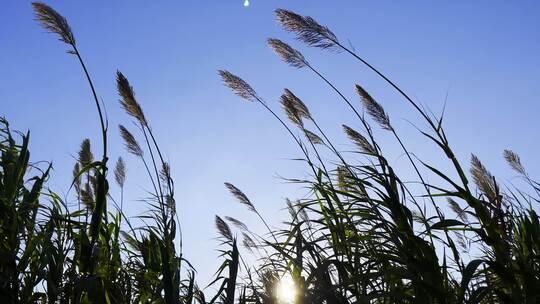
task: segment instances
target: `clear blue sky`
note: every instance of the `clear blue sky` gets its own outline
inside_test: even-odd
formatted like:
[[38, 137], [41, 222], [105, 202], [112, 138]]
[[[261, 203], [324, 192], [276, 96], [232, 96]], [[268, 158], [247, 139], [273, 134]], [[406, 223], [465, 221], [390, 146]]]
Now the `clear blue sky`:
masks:
[[[241, 101], [222, 86], [215, 71], [224, 68], [240, 75], [277, 109], [277, 101], [284, 87], [288, 87], [304, 100], [342, 149], [352, 149], [339, 130], [341, 123], [360, 126], [332, 92], [308, 71], [296, 70], [285, 65], [266, 46], [266, 37], [281, 38], [303, 51], [305, 56], [354, 101], [353, 83], [362, 84], [385, 108], [412, 151], [431, 162], [445, 166], [444, 158], [433, 150], [407, 121], [419, 122], [417, 115], [378, 78], [347, 56], [306, 48], [295, 41], [275, 23], [273, 13], [274, 8], [287, 8], [315, 18], [332, 29], [342, 41], [349, 39], [359, 53], [390, 76], [419, 101], [439, 114], [447, 94], [446, 127], [450, 140], [464, 164], [473, 152], [504, 182], [512, 182], [514, 174], [507, 169], [501, 157], [502, 149], [514, 149], [533, 175], [540, 173], [538, 155], [540, 76], [540, 5], [538, 1], [286, 1], [252, 0], [249, 8], [244, 8], [241, 0], [207, 1], [47, 1], [68, 19], [101, 97], [106, 105], [110, 125], [111, 159], [124, 155], [128, 166], [128, 213], [135, 216], [147, 207], [138, 200], [149, 186], [138, 161], [124, 152], [116, 127], [119, 123], [130, 125], [128, 117], [119, 108], [114, 79], [117, 68], [129, 78], [171, 164], [184, 234], [185, 255], [199, 270], [201, 286], [205, 284], [218, 265], [213, 214], [232, 215], [243, 220], [260, 232], [265, 232], [248, 212], [233, 200], [223, 186], [223, 181], [230, 181], [245, 191], [272, 224], [277, 225], [284, 217], [284, 197], [299, 198], [306, 192], [276, 177], [304, 177], [308, 170], [291, 159], [300, 155], [280, 126], [258, 106]], [[95, 144], [95, 151], [99, 151], [98, 121], [87, 84], [75, 59], [65, 53], [66, 47], [37, 26], [28, 1], [5, 1], [0, 12], [0, 115], [5, 115], [16, 129], [32, 131], [32, 160], [52, 160], [55, 170], [49, 187], [62, 194], [67, 191], [75, 154], [82, 139], [89, 136]], [[378, 131], [393, 164], [407, 175], [410, 169], [390, 136]]]

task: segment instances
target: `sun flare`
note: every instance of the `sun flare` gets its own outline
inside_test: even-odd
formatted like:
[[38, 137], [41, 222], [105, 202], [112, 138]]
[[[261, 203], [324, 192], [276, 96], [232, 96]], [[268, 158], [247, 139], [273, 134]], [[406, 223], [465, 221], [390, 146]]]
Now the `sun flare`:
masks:
[[291, 276], [287, 275], [286, 275], [280, 279], [277, 285], [277, 294], [278, 300], [280, 304], [293, 304], [295, 300], [297, 290], [294, 281]]

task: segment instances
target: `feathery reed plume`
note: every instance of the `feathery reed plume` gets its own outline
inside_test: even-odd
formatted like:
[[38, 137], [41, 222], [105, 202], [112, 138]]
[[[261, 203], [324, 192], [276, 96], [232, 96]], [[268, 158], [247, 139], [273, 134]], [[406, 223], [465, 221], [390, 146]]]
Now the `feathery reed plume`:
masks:
[[376, 152], [372, 145], [369, 142], [365, 137], [355, 130], [346, 125], [342, 125], [343, 128], [345, 132], [351, 141], [353, 141], [361, 151], [367, 154], [373, 155], [377, 153]]
[[447, 200], [449, 204], [451, 210], [456, 213], [457, 216], [464, 222], [468, 222], [468, 218], [467, 214], [456, 201], [451, 198], [447, 198]]
[[311, 114], [304, 102], [288, 89], [284, 88], [284, 93], [281, 97], [282, 101], [284, 99], [289, 99], [296, 110], [300, 116], [301, 117], [312, 120]]
[[286, 198], [286, 203], [289, 214], [293, 220], [297, 218], [297, 213], [292, 202], [289, 198]]
[[364, 90], [361, 86], [355, 84], [356, 92], [361, 97], [362, 102], [368, 113], [383, 129], [389, 130], [393, 130], [392, 126], [391, 126], [389, 117], [385, 112], [382, 106], [378, 103], [370, 96], [368, 92]]
[[74, 36], [68, 23], [65, 17], [61, 15], [49, 6], [43, 3], [37, 2], [33, 2], [32, 6], [36, 16], [36, 19], [46, 30], [59, 36], [59, 40], [74, 47], [76, 46], [76, 42]]
[[133, 88], [129, 83], [126, 77], [119, 71], [117, 71], [117, 90], [119, 94], [122, 98], [120, 101], [122, 107], [130, 116], [134, 117], [137, 121], [143, 125], [148, 125], [143, 111], [141, 107], [135, 98], [135, 94]]
[[496, 186], [494, 180], [494, 178], [488, 170], [484, 166], [478, 158], [478, 157], [473, 154], [471, 156], [471, 167], [470, 171], [476, 184], [481, 191], [485, 194], [490, 201], [494, 201], [497, 197], [496, 190]]
[[231, 223], [239, 229], [244, 231], [248, 231], [248, 228], [246, 224], [239, 220], [235, 218], [229, 216], [225, 216], [225, 219]]
[[308, 45], [325, 49], [332, 49], [337, 50], [338, 39], [335, 35], [328, 27], [320, 25], [316, 20], [308, 16], [302, 16], [290, 11], [282, 9], [276, 9], [275, 13], [277, 20], [285, 30], [296, 34], [296, 38], [301, 41], [308, 44]]
[[76, 162], [73, 169], [72, 173], [73, 179], [73, 183], [78, 195], [80, 192], [81, 184], [80, 169], [80, 163], [78, 162]]
[[165, 184], [171, 179], [170, 166], [168, 162], [163, 162], [162, 165], [162, 167], [160, 171], [160, 177], [163, 183], [165, 183]]
[[305, 135], [308, 139], [310, 141], [314, 144], [318, 144], [320, 145], [324, 144], [324, 142], [321, 137], [320, 137], [316, 134], [306, 129], [303, 129]]
[[125, 145], [127, 151], [139, 157], [143, 157], [143, 151], [133, 135], [122, 125], [119, 125], [119, 129]]
[[289, 45], [278, 39], [270, 38], [266, 41], [271, 49], [272, 48], [275, 53], [282, 58], [282, 60], [294, 67], [301, 68], [305, 67], [309, 65], [307, 61], [301, 53], [297, 50], [293, 48]]
[[220, 76], [225, 85], [231, 89], [235, 94], [248, 101], [260, 101], [260, 99], [255, 91], [249, 84], [239, 77], [225, 70], [217, 70]]
[[221, 236], [230, 241], [234, 240], [233, 239], [232, 233], [229, 226], [222, 218], [217, 215], [215, 215], [215, 224], [217, 229]]
[[81, 144], [79, 154], [78, 152], [79, 159], [78, 159], [81, 164], [83, 167], [88, 165], [92, 163], [94, 159], [93, 152], [92, 154], [91, 148], [91, 144], [89, 139], [84, 139]]
[[230, 183], [226, 182], [224, 184], [233, 196], [241, 203], [247, 206], [250, 211], [256, 212], [256, 210], [254, 206], [246, 195], [239, 189]]
[[510, 167], [517, 172], [523, 175], [527, 175], [526, 174], [524, 167], [521, 162], [519, 155], [510, 150], [504, 150], [504, 151], [503, 155], [507, 162]]
[[282, 107], [290, 121], [294, 124], [301, 128], [303, 127], [303, 123], [301, 115], [295, 106], [293, 101], [285, 96], [286, 95], [282, 95], [280, 102], [281, 102]]
[[242, 233], [243, 239], [243, 244], [245, 248], [252, 252], [254, 251], [252, 250], [257, 248], [257, 245], [253, 239], [246, 233]]
[[115, 179], [118, 185], [122, 188], [124, 185], [126, 177], [126, 166], [124, 161], [122, 157], [119, 157], [116, 163], [115, 170], [114, 168], [114, 173]]

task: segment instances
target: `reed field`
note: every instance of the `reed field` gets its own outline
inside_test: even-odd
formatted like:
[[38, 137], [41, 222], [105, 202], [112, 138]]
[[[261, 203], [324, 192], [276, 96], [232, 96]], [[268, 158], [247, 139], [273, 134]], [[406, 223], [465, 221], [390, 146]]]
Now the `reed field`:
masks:
[[[443, 115], [435, 115], [412, 98], [400, 87], [339, 39], [334, 32], [314, 19], [278, 8], [274, 13], [279, 25], [306, 46], [350, 57], [351, 64], [366, 67], [385, 82], [416, 114], [415, 124], [425, 140], [439, 151], [442, 162], [435, 164], [422, 160], [409, 150], [413, 145], [394, 126], [391, 114], [359, 84], [350, 83], [357, 96], [352, 100], [299, 51], [277, 38], [267, 39], [268, 45], [290, 68], [306, 70], [335, 96], [335, 103], [349, 108], [359, 127], [341, 126], [355, 151], [344, 151], [325, 131], [310, 108], [291, 88], [284, 90], [278, 105], [265, 99], [245, 80], [228, 70], [218, 70], [216, 77], [242, 100], [257, 105], [245, 111], [265, 111], [298, 148], [298, 158], [309, 172], [309, 177], [287, 180], [308, 191], [306, 198], [287, 201], [288, 216], [279, 229], [272, 227], [253, 201], [235, 185], [225, 182], [226, 189], [261, 222], [266, 231], [253, 231], [238, 217], [215, 215], [217, 257], [221, 262], [210, 283], [198, 284], [197, 271], [183, 255], [182, 232], [177, 211], [184, 202], [177, 198], [171, 171], [153, 129], [126, 76], [118, 70], [116, 80], [119, 104], [134, 124], [115, 126], [109, 125], [104, 108], [68, 21], [57, 11], [44, 3], [32, 3], [36, 21], [62, 43], [74, 64], [78, 64], [88, 84], [99, 119], [95, 126], [100, 129], [101, 141], [82, 140], [73, 169], [69, 198], [63, 198], [47, 187], [52, 165], [32, 158], [29, 148], [30, 134], [12, 130], [4, 117], [0, 122], [0, 303], [298, 303], [540, 303], [540, 224], [536, 209], [540, 199], [540, 183], [528, 174], [517, 153], [509, 150], [502, 151], [501, 158], [520, 179], [519, 186], [500, 183], [477, 156], [462, 160], [457, 158], [445, 130]], [[108, 144], [112, 141], [122, 141], [128, 153], [136, 157], [148, 175], [146, 212], [134, 219], [125, 214], [124, 185], [130, 182], [127, 163], [121, 158], [110, 159]], [[394, 170], [375, 134], [387, 133], [401, 149], [414, 180], [404, 180]], [[112, 127], [119, 128], [121, 139], [110, 136]], [[113, 182], [121, 191], [108, 191]]]

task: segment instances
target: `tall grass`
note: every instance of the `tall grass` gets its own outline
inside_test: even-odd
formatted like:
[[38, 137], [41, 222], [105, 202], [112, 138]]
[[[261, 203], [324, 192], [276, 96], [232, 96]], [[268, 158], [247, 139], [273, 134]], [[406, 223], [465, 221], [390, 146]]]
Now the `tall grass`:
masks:
[[[0, 301], [6, 303], [281, 303], [278, 287], [283, 277], [291, 277], [296, 289], [292, 303], [538, 303], [540, 294], [540, 222], [534, 206], [540, 201], [540, 184], [529, 176], [517, 153], [507, 150], [502, 153], [508, 164], [525, 182], [526, 189], [502, 186], [474, 154], [467, 166], [456, 158], [444, 130], [442, 117], [434, 117], [394, 82], [352, 50], [343, 45], [329, 28], [308, 17], [284, 10], [276, 10], [277, 19], [284, 29], [309, 46], [347, 54], [379, 76], [414, 109], [427, 128], [419, 132], [445, 156], [455, 172], [447, 172], [415, 156], [379, 101], [358, 84], [350, 87], [358, 95], [353, 101], [298, 51], [279, 39], [269, 38], [268, 45], [290, 66], [310, 70], [320, 83], [336, 94], [336, 99], [353, 113], [363, 129], [357, 130], [343, 124], [343, 130], [356, 149], [355, 153], [340, 151], [318, 122], [306, 103], [290, 89], [285, 89], [279, 101], [284, 116], [241, 78], [225, 70], [218, 71], [223, 82], [241, 98], [256, 103], [280, 124], [297, 147], [311, 173], [308, 178], [291, 180], [309, 189], [308, 199], [286, 202], [290, 217], [280, 229], [272, 227], [246, 194], [232, 183], [224, 183], [232, 195], [261, 221], [267, 230], [263, 233], [254, 232], [238, 218], [215, 216], [221, 263], [208, 287], [200, 289], [195, 280], [196, 271], [183, 256], [182, 238], [170, 165], [165, 161], [156, 136], [127, 77], [118, 70], [116, 77], [120, 105], [135, 125], [135, 132], [120, 124], [119, 131], [126, 150], [138, 160], [147, 174], [149, 187], [146, 212], [138, 217], [141, 226], [134, 226], [124, 210], [124, 185], [129, 182], [127, 166], [123, 158], [119, 157], [112, 172], [120, 193], [109, 192], [108, 120], [72, 30], [64, 17], [46, 4], [33, 3], [37, 21], [68, 47], [68, 54], [75, 56], [92, 93], [101, 132], [101, 157], [95, 158], [91, 141], [83, 139], [73, 171], [72, 194], [66, 200], [45, 188], [51, 165], [41, 166], [30, 162], [29, 135], [12, 131], [6, 119], [0, 119]], [[389, 163], [374, 133], [375, 127], [389, 132], [403, 151], [420, 187], [410, 187], [411, 181], [403, 180]], [[428, 183], [434, 175], [444, 182], [438, 184]]]

